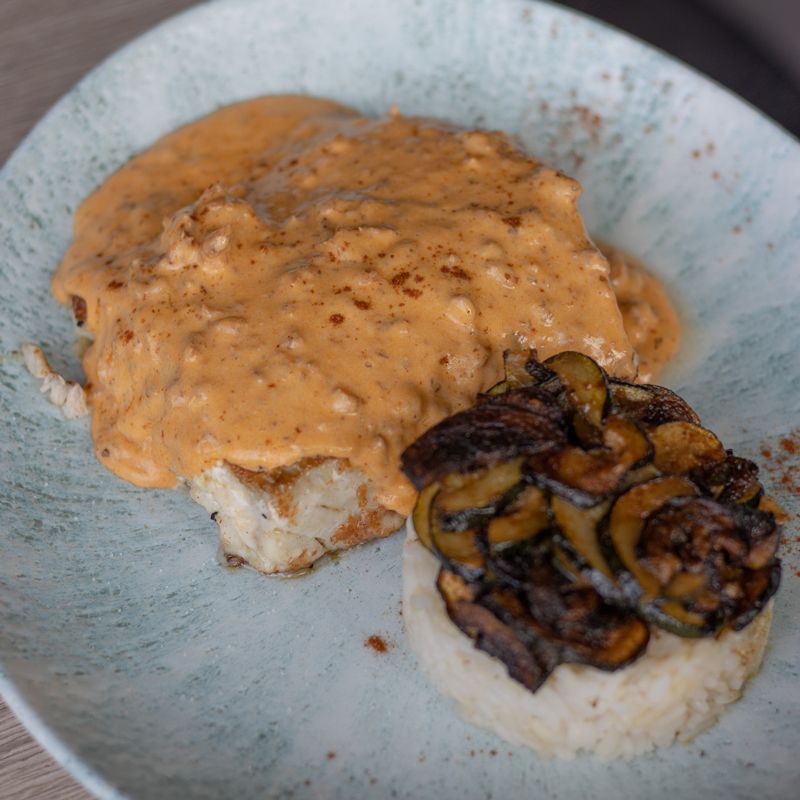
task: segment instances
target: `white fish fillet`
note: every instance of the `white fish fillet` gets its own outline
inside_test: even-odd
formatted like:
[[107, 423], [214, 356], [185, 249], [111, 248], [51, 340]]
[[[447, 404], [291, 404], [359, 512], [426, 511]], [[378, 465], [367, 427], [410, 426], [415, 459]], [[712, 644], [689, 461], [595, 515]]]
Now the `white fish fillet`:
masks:
[[221, 544], [230, 562], [242, 561], [265, 573], [290, 572], [309, 566], [327, 552], [343, 549], [391, 534], [402, 526], [404, 517], [386, 509], [375, 500], [372, 485], [363, 473], [342, 460], [333, 458], [308, 458], [288, 467], [256, 472], [222, 462], [188, 483], [192, 498], [208, 511], [218, 524]]

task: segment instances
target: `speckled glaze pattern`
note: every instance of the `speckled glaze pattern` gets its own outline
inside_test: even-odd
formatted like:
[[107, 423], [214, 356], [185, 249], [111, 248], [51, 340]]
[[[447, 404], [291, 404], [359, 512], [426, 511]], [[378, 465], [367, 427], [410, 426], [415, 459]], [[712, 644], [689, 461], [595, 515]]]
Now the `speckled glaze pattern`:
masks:
[[[346, 553], [299, 578], [274, 579], [217, 565], [215, 525], [182, 492], [140, 491], [108, 474], [92, 456], [86, 420], [66, 423], [10, 353], [27, 340], [40, 342], [55, 368], [79, 378], [68, 315], [49, 295], [49, 277], [69, 242], [74, 209], [109, 172], [164, 133], [221, 105], [261, 94], [293, 92], [327, 96], [375, 116], [396, 102], [405, 114], [437, 115], [468, 125], [504, 129], [584, 183], [583, 211], [592, 234], [642, 258], [662, 277], [678, 301], [687, 332], [680, 356], [662, 381], [686, 396], [728, 446], [752, 457], [764, 447], [782, 453], [778, 442], [800, 424], [800, 145], [732, 95], [650, 48], [560, 7], [524, 0], [311, 0], [299, 3], [233, 0], [200, 6], [131, 44], [83, 81], [37, 127], [0, 175], [0, 514], [0, 687], [11, 707], [66, 767], [101, 798], [567, 798], [733, 798], [795, 797], [800, 770], [800, 604], [796, 521], [788, 527], [785, 571], [766, 664], [722, 722], [688, 746], [678, 746], [626, 763], [546, 762], [462, 721], [420, 674], [405, 645], [400, 598], [400, 535]], [[795, 513], [796, 499], [778, 480], [794, 461], [764, 474], [781, 501]]]

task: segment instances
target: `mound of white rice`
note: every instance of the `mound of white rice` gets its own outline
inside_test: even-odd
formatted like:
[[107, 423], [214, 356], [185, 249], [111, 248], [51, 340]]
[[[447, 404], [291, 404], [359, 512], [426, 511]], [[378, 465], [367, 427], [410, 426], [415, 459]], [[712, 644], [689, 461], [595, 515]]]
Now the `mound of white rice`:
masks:
[[535, 694], [510, 678], [502, 662], [475, 648], [472, 641], [451, 622], [435, 585], [440, 564], [418, 540], [409, 522], [409, 532], [403, 549], [403, 587], [404, 619], [410, 647], [438, 690], [457, 702], [459, 711], [467, 720], [495, 732], [512, 744], [530, 746], [542, 757], [574, 758], [579, 751], [585, 751], [602, 761], [632, 757], [676, 741], [688, 741], [715, 723], [722, 710], [740, 696], [745, 681], [759, 668], [767, 640], [772, 613], [772, 604], [740, 633], [728, 631], [718, 638], [687, 639], [654, 629], [645, 655], [626, 669], [608, 673], [583, 665], [561, 664]]

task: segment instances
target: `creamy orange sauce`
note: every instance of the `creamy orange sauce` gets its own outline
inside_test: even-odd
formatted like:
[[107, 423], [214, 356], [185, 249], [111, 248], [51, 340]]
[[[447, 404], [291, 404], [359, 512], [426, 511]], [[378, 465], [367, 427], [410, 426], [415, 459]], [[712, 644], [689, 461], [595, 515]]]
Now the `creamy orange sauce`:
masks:
[[328, 101], [278, 96], [232, 106], [174, 132], [111, 176], [77, 211], [74, 242], [53, 279], [53, 294], [65, 304], [75, 295], [86, 300], [86, 325], [96, 339], [84, 356], [96, 453], [119, 476], [142, 486], [172, 487], [177, 476], [194, 477], [223, 459], [247, 469], [269, 469], [318, 455], [346, 459], [376, 482], [380, 503], [408, 514], [416, 494], [399, 470], [399, 453], [428, 427], [462, 408], [501, 377], [503, 350], [536, 347], [541, 358], [569, 348], [589, 354], [614, 375], [633, 378], [636, 362], [609, 280], [609, 265], [590, 241], [576, 207], [581, 188], [575, 181], [527, 156], [503, 134], [465, 131], [441, 122], [390, 116], [370, 121]]
[[638, 383], [651, 383], [660, 371], [674, 357], [680, 343], [680, 324], [678, 316], [663, 287], [658, 280], [647, 272], [638, 261], [604, 244], [598, 244], [599, 248], [609, 261], [611, 282], [629, 339], [638, 357]]

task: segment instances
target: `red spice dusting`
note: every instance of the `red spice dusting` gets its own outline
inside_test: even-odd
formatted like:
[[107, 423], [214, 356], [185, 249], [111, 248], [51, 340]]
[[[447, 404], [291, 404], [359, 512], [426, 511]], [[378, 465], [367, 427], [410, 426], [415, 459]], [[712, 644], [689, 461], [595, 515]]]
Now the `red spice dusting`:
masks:
[[333, 751], [329, 751], [327, 754], [327, 758], [330, 760], [334, 759], [336, 757], [336, 753]]
[[[123, 282], [116, 280], [111, 280], [107, 285], [108, 290], [116, 290], [120, 288], [124, 285]], [[73, 301], [73, 309], [74, 307], [74, 299]], [[84, 308], [85, 306], [85, 300], [84, 302]]]
[[444, 274], [451, 275], [458, 279], [467, 280], [471, 280], [472, 278], [471, 274], [459, 266], [450, 267], [448, 266], [441, 266], [440, 271]]
[[412, 274], [408, 271], [401, 271], [390, 278], [390, 283], [394, 286], [398, 287], [402, 285]]
[[789, 466], [784, 469], [783, 475], [780, 478], [781, 487], [793, 492], [800, 490], [800, 485], [797, 481], [799, 468], [796, 466]]
[[329, 321], [335, 326], [337, 326], [344, 322], [344, 316], [338, 313], [330, 316]]
[[[766, 459], [770, 459], [762, 466], [762, 472], [769, 475], [774, 485], [783, 493], [800, 493], [800, 460], [798, 456], [800, 452], [800, 428], [790, 432], [788, 436], [780, 439], [777, 448], [764, 443], [760, 449], [761, 455]], [[785, 528], [781, 548], [784, 555], [798, 552], [797, 547], [800, 543], [800, 535], [789, 539], [788, 532]], [[796, 574], [800, 578], [800, 571]]]
[[[580, 106], [576, 105], [566, 113], [577, 116], [578, 120], [589, 135], [594, 144], [599, 143], [599, 133], [602, 122], [602, 117], [585, 106]], [[570, 95], [574, 97], [577, 95]]]
[[134, 337], [134, 333], [130, 330], [126, 330], [121, 336], [122, 344], [129, 344]]
[[371, 308], [371, 302], [357, 299], [354, 298], [353, 301], [356, 307], [362, 310], [367, 310]]
[[446, 354], [439, 359], [439, 364], [445, 366], [449, 363], [449, 358]]
[[795, 457], [800, 451], [800, 429], [779, 440], [779, 452], [775, 453], [774, 449], [765, 444], [761, 448], [761, 455], [767, 459], [771, 459], [771, 463], [764, 465], [764, 469], [784, 491], [793, 492], [800, 492], [800, 465]]
[[512, 228], [518, 228], [521, 223], [521, 216], [510, 216], [508, 217], [503, 217], [502, 222]]
[[415, 299], [416, 299], [422, 296], [423, 292], [418, 289], [408, 288], [404, 288], [403, 293]]
[[388, 649], [388, 645], [382, 637], [378, 635], [370, 635], [364, 643], [364, 647], [370, 647], [378, 653], [385, 653]]

